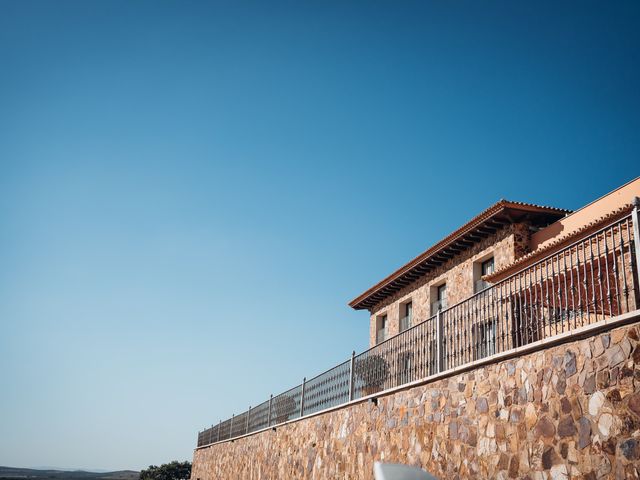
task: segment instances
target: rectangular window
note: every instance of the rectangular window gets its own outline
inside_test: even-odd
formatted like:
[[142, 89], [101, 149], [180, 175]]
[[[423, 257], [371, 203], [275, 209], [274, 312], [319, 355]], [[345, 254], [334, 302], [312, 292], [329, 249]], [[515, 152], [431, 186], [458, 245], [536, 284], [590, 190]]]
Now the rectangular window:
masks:
[[437, 287], [437, 299], [439, 306], [439, 308], [443, 309], [447, 308], [447, 288], [446, 284], [444, 284]]
[[492, 257], [480, 263], [479, 268], [474, 263], [474, 277], [475, 275], [474, 293], [477, 293], [487, 288], [491, 285], [482, 279], [483, 275], [488, 275], [494, 273], [495, 269], [494, 264], [494, 257]]
[[481, 263], [481, 274], [482, 276], [487, 275], [494, 273], [494, 259], [492, 256], [491, 258]]
[[377, 321], [376, 343], [380, 343], [386, 340], [388, 336], [387, 325], [387, 315], [383, 315], [379, 317], [378, 316]]
[[[431, 310], [432, 316], [436, 314], [438, 310], [447, 308], [446, 284], [443, 284], [436, 287], [435, 286], [436, 301], [431, 303]], [[433, 288], [432, 293], [433, 295]]]
[[400, 322], [400, 332], [409, 329], [412, 325], [412, 302], [408, 302], [402, 306], [402, 310], [404, 310], [401, 317]]

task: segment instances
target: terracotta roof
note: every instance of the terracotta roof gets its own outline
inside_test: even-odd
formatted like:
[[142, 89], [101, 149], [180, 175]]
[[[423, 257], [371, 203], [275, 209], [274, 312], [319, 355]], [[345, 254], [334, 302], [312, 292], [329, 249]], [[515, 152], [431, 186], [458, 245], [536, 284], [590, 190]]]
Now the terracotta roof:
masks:
[[560, 236], [549, 243], [515, 260], [491, 274], [483, 276], [483, 279], [491, 282], [498, 281], [519, 268], [531, 263], [539, 258], [542, 254], [549, 253], [562, 247], [569, 243], [572, 243], [576, 238], [599, 228], [603, 224], [624, 216], [630, 212], [633, 208], [633, 204], [626, 204], [592, 221], [578, 229]]
[[528, 219], [537, 224], [545, 226], [563, 217], [572, 211], [563, 209], [501, 199], [459, 228], [396, 271], [351, 301], [348, 305], [355, 309], [371, 308], [385, 298], [399, 290], [445, 262], [460, 252], [472, 246], [477, 242], [494, 233], [505, 225]]

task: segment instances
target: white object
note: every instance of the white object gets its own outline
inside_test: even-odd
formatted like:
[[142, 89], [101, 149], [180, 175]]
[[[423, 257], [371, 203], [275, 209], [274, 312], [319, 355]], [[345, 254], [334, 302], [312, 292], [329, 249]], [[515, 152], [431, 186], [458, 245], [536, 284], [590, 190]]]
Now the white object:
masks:
[[388, 463], [374, 462], [374, 476], [375, 480], [438, 480], [433, 476], [421, 469], [416, 467], [400, 464], [392, 464]]

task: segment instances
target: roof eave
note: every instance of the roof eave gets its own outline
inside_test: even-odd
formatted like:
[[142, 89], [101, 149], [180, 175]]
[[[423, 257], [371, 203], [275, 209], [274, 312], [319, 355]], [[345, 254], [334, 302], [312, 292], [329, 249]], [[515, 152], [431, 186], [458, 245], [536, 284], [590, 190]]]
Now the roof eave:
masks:
[[373, 301], [372, 297], [380, 293], [398, 279], [448, 247], [458, 242], [465, 236], [481, 226], [481, 225], [509, 209], [526, 212], [543, 213], [561, 216], [571, 212], [570, 210], [509, 201], [502, 199], [479, 214], [468, 222], [388, 276], [348, 303], [350, 307], [356, 310], [368, 309], [380, 301]]

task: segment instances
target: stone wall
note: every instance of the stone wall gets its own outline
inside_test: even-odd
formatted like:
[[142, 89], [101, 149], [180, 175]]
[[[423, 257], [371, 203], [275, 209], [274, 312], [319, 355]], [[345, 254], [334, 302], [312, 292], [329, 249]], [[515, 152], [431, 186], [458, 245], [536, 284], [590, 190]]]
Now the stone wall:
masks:
[[619, 479], [640, 478], [640, 324], [636, 323], [593, 336], [481, 367], [427, 384], [379, 397], [377, 403], [366, 401], [229, 442], [197, 449], [194, 454], [192, 480], [235, 479], [371, 479], [374, 460], [417, 465], [444, 479], [490, 478], [552, 479]]

